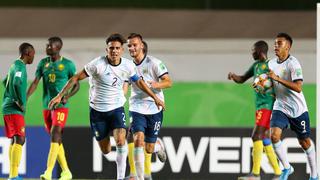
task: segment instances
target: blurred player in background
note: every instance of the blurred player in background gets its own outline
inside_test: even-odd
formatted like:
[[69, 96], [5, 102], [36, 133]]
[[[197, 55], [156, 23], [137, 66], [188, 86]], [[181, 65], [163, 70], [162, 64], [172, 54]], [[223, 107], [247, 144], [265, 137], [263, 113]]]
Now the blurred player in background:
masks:
[[[160, 161], [164, 162], [166, 160], [166, 156], [163, 145], [157, 138], [159, 134], [163, 119], [163, 109], [158, 109], [153, 100], [147, 94], [142, 91], [134, 84], [131, 85], [131, 94], [129, 104], [129, 112], [132, 119], [131, 130], [133, 134], [134, 146], [134, 164], [138, 179], [140, 180], [144, 179], [145, 163], [145, 158], [144, 147], [146, 152], [147, 172], [149, 180], [151, 177], [151, 153], [155, 152], [158, 156]], [[144, 44], [141, 34], [131, 33], [128, 38], [128, 45], [130, 56], [133, 57], [133, 61], [137, 68], [137, 72], [141, 79], [146, 82], [155, 94], [164, 102], [164, 97], [162, 89], [168, 88], [172, 86], [172, 82], [169, 76], [166, 66], [159, 60], [151, 56], [147, 55], [147, 50], [146, 43]], [[133, 166], [132, 159], [129, 165]], [[132, 149], [132, 144], [128, 146]]]
[[51, 139], [51, 143], [49, 153], [48, 152], [47, 168], [44, 174], [41, 175], [40, 178], [46, 180], [50, 180], [52, 176], [52, 171], [57, 159], [62, 171], [59, 180], [67, 180], [72, 179], [72, 175], [68, 167], [62, 142], [62, 136], [63, 130], [67, 120], [68, 114], [68, 107], [67, 100], [79, 90], [79, 83], [75, 84], [72, 90], [67, 94], [63, 97], [63, 101], [57, 106], [53, 109], [49, 109], [48, 106], [51, 99], [57, 95], [71, 77], [76, 73], [76, 69], [74, 63], [70, 60], [60, 55], [61, 50], [63, 45], [61, 38], [57, 37], [51, 37], [48, 39], [48, 43], [46, 47], [46, 52], [48, 56], [40, 61], [37, 67], [34, 80], [30, 86], [28, 90], [27, 97], [31, 96], [34, 91], [35, 91], [40, 80], [43, 76], [43, 113], [45, 125], [47, 132], [50, 133]]
[[90, 123], [92, 132], [99, 144], [101, 150], [105, 155], [111, 151], [110, 138], [110, 134], [113, 134], [116, 144], [116, 149], [117, 179], [124, 179], [125, 175], [127, 154], [127, 146], [125, 142], [126, 138], [126, 128], [124, 107], [123, 106], [126, 100], [123, 89], [123, 85], [125, 81], [131, 81], [145, 92], [152, 97], [153, 101], [159, 108], [164, 107], [164, 103], [150, 90], [143, 80], [138, 77], [134, 63], [131, 61], [122, 57], [124, 51], [123, 44], [126, 42], [122, 35], [118, 34], [112, 34], [106, 39], [107, 48], [106, 46], [107, 55], [98, 57], [85, 65], [84, 69], [71, 78], [66, 85], [55, 98], [51, 100], [49, 107], [53, 107], [61, 102], [63, 95], [75, 84], [79, 81], [89, 77], [89, 81], [90, 87], [89, 91], [90, 113]]
[[276, 38], [274, 46], [275, 54], [278, 57], [269, 61], [269, 66], [270, 70], [269, 77], [273, 79], [273, 81], [276, 98], [273, 109], [271, 123], [272, 135], [271, 135], [276, 154], [284, 167], [280, 180], [287, 180], [289, 175], [293, 173], [294, 171], [293, 167], [289, 163], [286, 150], [283, 145], [281, 139], [282, 131], [288, 127], [296, 133], [299, 143], [305, 152], [307, 157], [308, 163], [311, 169], [310, 180], [317, 180], [318, 178], [316, 163], [316, 156], [315, 147], [310, 138], [310, 123], [307, 105], [302, 91], [303, 79], [302, 68], [297, 58], [289, 54], [293, 41], [289, 35], [285, 33], [279, 33]]
[[[260, 171], [262, 155], [264, 150], [274, 171], [274, 175], [273, 180], [279, 179], [281, 172], [277, 159], [276, 155], [273, 149], [270, 139], [270, 121], [273, 105], [275, 100], [274, 91], [272, 87], [263, 91], [255, 90], [256, 99], [255, 101], [256, 107], [255, 124], [252, 135], [253, 145], [253, 164], [252, 171], [249, 175], [242, 177], [237, 178], [240, 180], [260, 180]], [[232, 80], [237, 83], [243, 83], [247, 81], [251, 77], [257, 78], [259, 75], [264, 74], [269, 72], [267, 55], [268, 49], [268, 44], [264, 41], [257, 41], [253, 46], [252, 52], [252, 56], [255, 61], [244, 75], [240, 76], [230, 72], [228, 75], [228, 79]]]
[[20, 162], [22, 154], [22, 147], [25, 142], [25, 123], [24, 118], [26, 107], [27, 73], [26, 68], [26, 64], [32, 64], [35, 55], [35, 51], [32, 45], [28, 43], [22, 43], [19, 47], [20, 58], [14, 61], [14, 62], [11, 66], [7, 75], [3, 82], [5, 87], [2, 106], [2, 112], [4, 116], [5, 132], [6, 136], [12, 140], [9, 150], [9, 157], [10, 165], [9, 180], [23, 180], [18, 174], [18, 169]]

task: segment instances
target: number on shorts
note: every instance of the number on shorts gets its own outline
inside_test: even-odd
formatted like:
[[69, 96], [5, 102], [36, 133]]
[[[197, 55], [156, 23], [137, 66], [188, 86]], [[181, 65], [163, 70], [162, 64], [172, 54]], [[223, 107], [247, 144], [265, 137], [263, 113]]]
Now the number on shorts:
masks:
[[257, 119], [260, 120], [262, 116], [263, 112], [262, 111], [258, 111], [257, 115]]
[[161, 126], [161, 122], [159, 121], [160, 122], [156, 122], [154, 127], [154, 131], [159, 131]]
[[60, 121], [64, 121], [65, 115], [66, 114], [62, 112], [58, 112], [57, 115], [57, 120]]
[[305, 121], [301, 121], [301, 125], [303, 126], [303, 130], [306, 130], [306, 122]]

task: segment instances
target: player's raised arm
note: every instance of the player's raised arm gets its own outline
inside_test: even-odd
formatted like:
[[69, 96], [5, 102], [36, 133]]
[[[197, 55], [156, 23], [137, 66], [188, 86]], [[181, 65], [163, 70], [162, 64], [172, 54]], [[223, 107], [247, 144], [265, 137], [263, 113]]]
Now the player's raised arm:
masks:
[[79, 83], [79, 81], [84, 79], [88, 77], [88, 76], [85, 70], [84, 69], [78, 73], [69, 79], [69, 80], [62, 90], [60, 91], [58, 95], [51, 100], [49, 104], [49, 109], [53, 109], [56, 105], [60, 103], [63, 96], [67, 93], [70, 88], [74, 87], [74, 85]]
[[163, 109], [164, 110], [165, 110], [165, 106], [164, 102], [159, 99], [147, 85], [140, 77], [138, 80], [134, 81], [134, 82], [137, 86], [151, 97], [154, 99], [155, 103], [158, 106], [159, 110], [161, 106]]

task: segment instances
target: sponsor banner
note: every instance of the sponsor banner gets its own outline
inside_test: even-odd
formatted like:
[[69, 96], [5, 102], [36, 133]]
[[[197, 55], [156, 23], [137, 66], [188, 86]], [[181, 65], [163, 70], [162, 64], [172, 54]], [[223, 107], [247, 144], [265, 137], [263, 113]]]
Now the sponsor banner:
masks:
[[[248, 128], [162, 128], [160, 137], [166, 147], [167, 157], [167, 161], [163, 164], [155, 157], [153, 157], [152, 170], [154, 179], [237, 179], [238, 176], [249, 173], [251, 169], [251, 160], [252, 142], [250, 137], [252, 129]], [[111, 139], [112, 147], [112, 152], [107, 155], [102, 155], [98, 145], [92, 136], [89, 128], [65, 128], [64, 143], [70, 168], [72, 171], [74, 178], [87, 178], [112, 179], [116, 178], [116, 167], [115, 160], [116, 156], [114, 139]], [[290, 130], [286, 130], [283, 135], [283, 142], [288, 152], [288, 157], [295, 169], [294, 176], [298, 179], [307, 179], [310, 172], [305, 154], [300, 147], [295, 135]], [[267, 158], [264, 154], [261, 166], [263, 179], [271, 179], [272, 175], [272, 169], [268, 162]], [[312, 135], [316, 134], [312, 129]], [[127, 166], [127, 174], [129, 174], [129, 170]]]
[[[48, 134], [43, 127], [26, 127], [26, 141], [23, 147], [21, 160], [19, 168], [19, 175], [26, 178], [39, 178], [40, 174], [41, 174], [46, 170], [47, 157], [50, 146], [50, 138]], [[0, 177], [4, 178], [8, 177], [9, 172], [10, 168], [9, 155], [9, 148], [12, 141], [6, 137], [4, 133], [4, 128], [0, 128], [0, 133]], [[56, 172], [57, 174], [56, 168], [54, 168], [53, 173], [53, 178], [57, 177]]]

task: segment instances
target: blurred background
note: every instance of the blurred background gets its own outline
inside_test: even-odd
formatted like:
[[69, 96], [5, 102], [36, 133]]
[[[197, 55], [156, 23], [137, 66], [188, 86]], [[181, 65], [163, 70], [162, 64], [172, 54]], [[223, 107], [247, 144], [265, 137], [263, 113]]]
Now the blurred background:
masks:
[[[0, 2], [0, 61], [0, 78], [4, 78], [11, 64], [18, 56], [18, 46], [23, 42], [29, 42], [36, 47], [36, 56], [33, 64], [28, 67], [28, 79], [32, 82], [38, 62], [45, 56], [45, 48], [48, 37], [59, 36], [64, 40], [62, 55], [74, 61], [79, 71], [94, 58], [105, 54], [105, 39], [112, 33], [118, 32], [126, 36], [132, 32], [141, 33], [149, 46], [149, 54], [158, 58], [166, 64], [174, 84], [172, 88], [165, 90], [166, 108], [161, 136], [167, 148], [168, 160], [164, 165], [154, 159], [154, 179], [218, 179], [222, 178], [234, 179], [240, 174], [244, 174], [250, 172], [250, 149], [244, 148], [251, 146], [250, 135], [254, 122], [255, 107], [253, 90], [251, 86], [252, 78], [242, 86], [227, 80], [228, 71], [242, 74], [252, 65], [251, 49], [254, 42], [265, 39], [269, 45], [269, 59], [274, 57], [273, 46], [274, 38], [278, 32], [288, 32], [294, 39], [291, 54], [299, 59], [303, 69], [304, 79], [304, 92], [308, 105], [312, 127], [315, 128], [316, 118], [316, 0], [303, 1], [297, 0], [265, 1], [243, 0], [234, 2], [222, 0], [164, 0], [160, 1], [142, 0], [36, 0], [6, 0]], [[115, 172], [111, 171], [116, 166], [109, 156], [98, 162], [95, 161], [95, 150], [89, 128], [88, 87], [87, 81], [82, 81], [80, 90], [70, 101], [70, 110], [64, 140], [71, 169], [76, 178], [113, 178]], [[42, 86], [40, 83], [37, 90], [28, 101], [26, 124], [31, 129], [27, 133], [30, 137], [26, 147], [24, 177], [37, 177], [44, 170], [49, 146], [49, 140], [43, 129], [42, 106]], [[296, 148], [298, 143], [288, 137], [288, 150], [295, 153], [290, 158], [297, 166], [297, 179], [305, 179], [308, 171], [302, 151]], [[3, 144], [2, 176], [6, 177], [6, 143]], [[38, 166], [33, 167], [35, 150], [40, 156]], [[271, 171], [266, 162], [264, 172], [267, 178]], [[3, 87], [1, 86], [0, 95], [2, 100]], [[101, 162], [102, 168], [94, 169]], [[219, 146], [219, 142], [229, 142], [223, 145]], [[125, 57], [130, 58], [126, 50]], [[295, 137], [289, 132], [288, 136]], [[189, 140], [183, 139], [189, 136]]]

